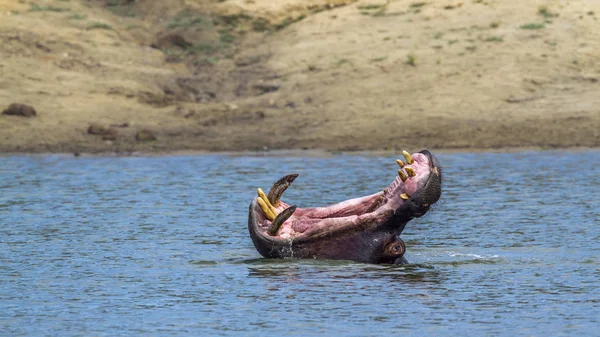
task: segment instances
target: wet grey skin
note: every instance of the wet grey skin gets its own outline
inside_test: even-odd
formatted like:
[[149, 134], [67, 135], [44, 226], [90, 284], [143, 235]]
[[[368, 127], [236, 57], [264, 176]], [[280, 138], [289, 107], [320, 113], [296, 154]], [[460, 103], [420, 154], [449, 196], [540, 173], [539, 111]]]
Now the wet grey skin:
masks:
[[297, 176], [296, 174], [286, 176], [277, 181], [272, 188], [268, 198], [275, 216], [271, 221], [259, 204], [260, 197], [254, 199], [250, 204], [248, 226], [251, 238], [258, 252], [266, 258], [282, 258], [351, 260], [357, 262], [381, 264], [403, 264], [408, 263], [404, 257], [406, 246], [399, 237], [408, 222], [414, 218], [423, 216], [441, 196], [442, 172], [436, 159], [429, 151], [425, 150], [411, 156], [405, 152], [406, 163], [399, 161], [400, 169], [397, 177], [384, 191], [368, 196], [349, 200], [330, 206], [304, 209], [284, 203], [280, 198]]

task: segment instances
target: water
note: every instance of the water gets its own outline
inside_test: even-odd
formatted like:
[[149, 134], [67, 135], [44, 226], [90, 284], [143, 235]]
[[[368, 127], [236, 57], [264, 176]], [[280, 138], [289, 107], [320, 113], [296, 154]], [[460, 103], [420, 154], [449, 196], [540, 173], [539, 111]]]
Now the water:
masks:
[[65, 156], [28, 156], [0, 157], [0, 336], [140, 335], [151, 336], [247, 336], [284, 335], [311, 336], [332, 335], [357, 336], [398, 334], [403, 336], [470, 335], [539, 336], [600, 335], [600, 151], [584, 152], [531, 152], [500, 154], [444, 154], [437, 156], [444, 167], [444, 190], [442, 198], [427, 216], [410, 222], [402, 237], [407, 242], [409, 266], [379, 266], [340, 261], [289, 260], [279, 261], [261, 259], [247, 234], [247, 207], [257, 187], [268, 189], [275, 180], [288, 173], [301, 173], [283, 199], [305, 207], [330, 203], [378, 191], [393, 179], [396, 169], [393, 157], [359, 156], [306, 157], [220, 156], [176, 156], [137, 158], [76, 158]]

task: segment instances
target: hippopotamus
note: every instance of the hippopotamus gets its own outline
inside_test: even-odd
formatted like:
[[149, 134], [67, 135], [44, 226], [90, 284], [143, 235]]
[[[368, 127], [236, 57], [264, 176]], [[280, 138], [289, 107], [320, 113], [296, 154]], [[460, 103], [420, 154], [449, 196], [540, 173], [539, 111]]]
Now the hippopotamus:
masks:
[[250, 204], [248, 226], [251, 238], [256, 248], [261, 255], [268, 258], [297, 258], [350, 260], [363, 263], [384, 264], [407, 264], [404, 254], [406, 250], [405, 244], [399, 237], [406, 225], [411, 219], [423, 216], [441, 196], [442, 172], [435, 157], [427, 150], [412, 154], [402, 151], [405, 161], [395, 160], [399, 167], [398, 174], [388, 187], [377, 193], [340, 202], [329, 206], [306, 208], [300, 208], [295, 205], [291, 206], [280, 199], [283, 193], [296, 178], [298, 174], [290, 174], [278, 180], [267, 195], [259, 187], [257, 195]]

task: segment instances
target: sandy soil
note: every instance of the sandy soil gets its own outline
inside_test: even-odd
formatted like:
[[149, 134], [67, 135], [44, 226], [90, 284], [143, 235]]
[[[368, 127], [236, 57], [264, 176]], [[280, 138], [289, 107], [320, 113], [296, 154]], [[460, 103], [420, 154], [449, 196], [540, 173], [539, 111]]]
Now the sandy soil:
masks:
[[238, 0], [216, 1], [185, 0], [162, 2], [147, 0], [56, 0], [27, 2], [0, 0], [0, 111], [15, 103], [32, 105], [38, 113], [35, 117], [0, 115], [0, 152], [158, 152], [184, 150], [230, 151], [275, 149], [390, 150], [429, 148], [474, 149], [522, 147], [599, 147], [600, 143], [600, 1], [585, 0], [561, 1], [471, 0], [467, 1], [343, 0]]

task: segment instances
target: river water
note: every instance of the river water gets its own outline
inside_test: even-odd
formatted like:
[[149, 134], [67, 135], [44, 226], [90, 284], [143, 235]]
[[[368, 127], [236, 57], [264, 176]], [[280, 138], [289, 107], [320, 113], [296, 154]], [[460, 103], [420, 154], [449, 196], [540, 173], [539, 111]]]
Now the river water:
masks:
[[396, 175], [395, 157], [361, 155], [299, 156], [225, 155], [138, 157], [0, 156], [0, 336], [142, 335], [147, 336], [319, 336], [323, 335], [364, 336], [400, 335], [404, 336], [469, 335], [544, 336], [600, 336], [600, 151], [551, 151], [507, 153], [451, 153], [437, 155], [444, 170], [444, 191], [441, 199], [425, 217], [411, 221], [402, 236], [407, 246], [408, 266], [379, 266], [340, 261], [291, 260], [265, 260], [255, 251], [247, 231], [247, 207], [258, 186], [266, 190], [281, 176], [291, 173], [301, 174], [282, 199], [302, 207], [322, 205], [375, 192], [386, 186]]

